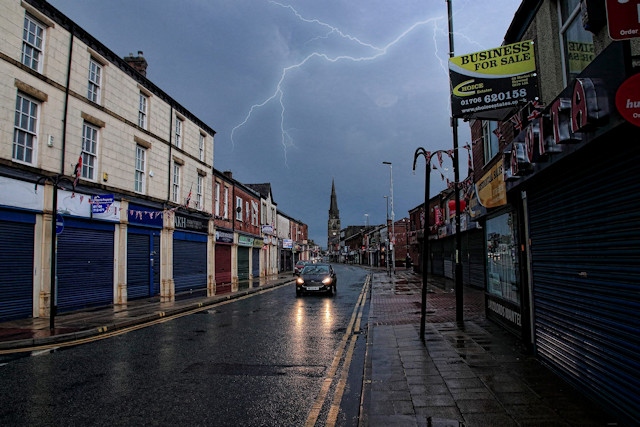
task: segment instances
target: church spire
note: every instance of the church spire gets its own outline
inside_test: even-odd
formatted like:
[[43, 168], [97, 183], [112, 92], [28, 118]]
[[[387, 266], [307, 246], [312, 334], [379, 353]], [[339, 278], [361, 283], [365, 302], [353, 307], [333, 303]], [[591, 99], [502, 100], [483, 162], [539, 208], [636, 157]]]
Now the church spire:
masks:
[[332, 178], [332, 186], [331, 197], [329, 213], [329, 217], [330, 219], [334, 219], [339, 218], [339, 212], [337, 204], [337, 200], [334, 181]]
[[339, 249], [340, 233], [341, 228], [335, 188], [334, 180], [332, 178], [332, 186], [330, 207], [329, 212], [327, 241], [329, 254], [337, 254]]

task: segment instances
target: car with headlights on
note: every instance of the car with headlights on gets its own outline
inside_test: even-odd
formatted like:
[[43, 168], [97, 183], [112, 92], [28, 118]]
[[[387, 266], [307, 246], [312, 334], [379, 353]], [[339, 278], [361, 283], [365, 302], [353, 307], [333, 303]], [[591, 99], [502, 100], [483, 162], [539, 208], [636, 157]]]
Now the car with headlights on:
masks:
[[306, 293], [326, 293], [332, 296], [336, 291], [337, 277], [333, 268], [330, 264], [324, 263], [306, 264], [296, 280], [296, 295], [299, 296]]

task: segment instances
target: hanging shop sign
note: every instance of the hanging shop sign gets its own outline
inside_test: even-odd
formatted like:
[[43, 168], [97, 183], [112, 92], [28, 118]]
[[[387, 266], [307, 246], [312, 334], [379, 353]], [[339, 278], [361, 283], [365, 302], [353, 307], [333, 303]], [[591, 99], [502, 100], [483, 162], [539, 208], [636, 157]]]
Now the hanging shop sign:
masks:
[[623, 40], [638, 37], [640, 37], [640, 0], [606, 0], [606, 5], [608, 28], [610, 37], [614, 40]]
[[538, 94], [534, 48], [534, 41], [527, 40], [487, 50], [450, 58], [449, 63], [450, 84], [452, 89], [451, 98], [452, 117], [457, 118], [463, 118], [494, 120], [503, 120], [510, 111], [519, 104], [525, 104], [537, 98]]
[[640, 74], [635, 74], [623, 82], [617, 90], [615, 98], [615, 104], [618, 111], [625, 120], [636, 126], [640, 126]]

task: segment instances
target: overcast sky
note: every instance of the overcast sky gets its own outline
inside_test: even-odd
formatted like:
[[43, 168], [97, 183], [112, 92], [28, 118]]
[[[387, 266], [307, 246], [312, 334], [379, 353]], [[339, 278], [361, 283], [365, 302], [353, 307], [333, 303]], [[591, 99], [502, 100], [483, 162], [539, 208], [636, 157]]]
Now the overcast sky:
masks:
[[[415, 150], [420, 146], [430, 151], [453, 148], [449, 100], [447, 2], [443, 0], [303, 0], [292, 1], [246, 0], [53, 0], [49, 2], [121, 57], [142, 51], [149, 64], [146, 77], [215, 130], [214, 167], [221, 171], [230, 170], [240, 183], [271, 183], [277, 209], [309, 225], [309, 238], [325, 248], [332, 178], [335, 182], [341, 226], [384, 224], [391, 190], [391, 168], [382, 161], [393, 163], [393, 213], [397, 221], [424, 201], [425, 158], [419, 157], [414, 175], [412, 168]], [[455, 56], [499, 46], [521, 0], [452, 0]], [[431, 175], [431, 196], [444, 189], [446, 184], [436, 170]], [[459, 146], [464, 146], [470, 139], [469, 124], [459, 121]], [[467, 152], [460, 153], [461, 178], [467, 177]], [[441, 173], [453, 181], [452, 164], [445, 159]]]

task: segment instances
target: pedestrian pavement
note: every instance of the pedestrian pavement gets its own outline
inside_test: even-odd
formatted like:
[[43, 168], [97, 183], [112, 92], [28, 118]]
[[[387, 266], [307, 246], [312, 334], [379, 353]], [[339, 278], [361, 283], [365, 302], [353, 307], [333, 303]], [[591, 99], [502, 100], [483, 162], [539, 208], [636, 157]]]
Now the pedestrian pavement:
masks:
[[[446, 279], [429, 279], [424, 340], [420, 340], [422, 277], [410, 270], [399, 269], [394, 272], [371, 269], [371, 293], [366, 334], [366, 351], [359, 425], [363, 427], [423, 426], [444, 427], [501, 426], [619, 426], [614, 418], [546, 368], [532, 355], [528, 353], [516, 337], [490, 321], [484, 316], [484, 294], [482, 290], [464, 287], [464, 322], [456, 322], [455, 295]], [[67, 343], [136, 326], [290, 283], [293, 279], [291, 272], [265, 278], [241, 282], [237, 291], [208, 298], [203, 292], [178, 294], [174, 302], [160, 302], [159, 297], [132, 301], [125, 306], [112, 306], [55, 315], [53, 330], [49, 318], [31, 318], [0, 323], [0, 355], [28, 351], [34, 347]]]
[[373, 272], [362, 405], [364, 409], [359, 426], [413, 426], [455, 427], [488, 426], [620, 426], [613, 417], [542, 365], [514, 335], [487, 319], [484, 313], [484, 291], [470, 287], [463, 288], [463, 323], [456, 322], [456, 302], [451, 281], [439, 279], [430, 280], [428, 284], [424, 343], [420, 338], [422, 277], [408, 270], [396, 270], [395, 274], [377, 271]]

